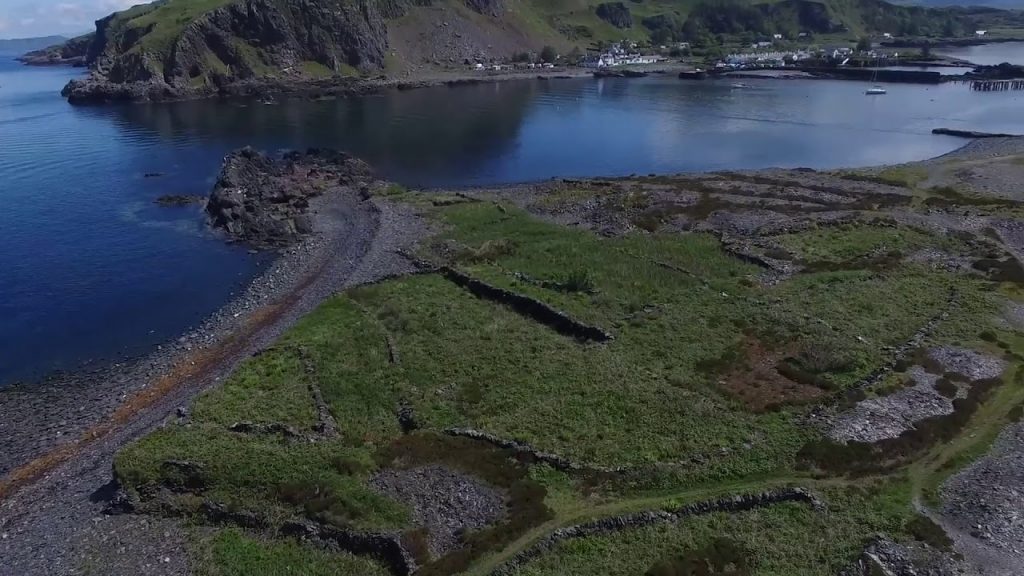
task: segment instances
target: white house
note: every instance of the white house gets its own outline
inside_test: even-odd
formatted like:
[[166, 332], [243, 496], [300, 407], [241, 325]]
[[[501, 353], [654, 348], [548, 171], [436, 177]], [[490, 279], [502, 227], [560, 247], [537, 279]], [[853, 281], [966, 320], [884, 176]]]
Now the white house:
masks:
[[783, 35], [779, 33], [777, 33], [772, 35], [775, 40], [781, 40], [783, 39]]
[[884, 33], [883, 36], [886, 39], [892, 39], [893, 37], [894, 36], [890, 33]]

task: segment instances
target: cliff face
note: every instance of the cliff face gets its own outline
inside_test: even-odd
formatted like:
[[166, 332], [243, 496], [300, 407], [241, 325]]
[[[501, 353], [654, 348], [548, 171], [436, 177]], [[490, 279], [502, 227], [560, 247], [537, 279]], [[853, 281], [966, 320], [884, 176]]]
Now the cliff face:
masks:
[[[491, 31], [503, 29], [507, 0], [164, 0], [113, 14], [96, 22], [97, 30], [84, 52], [84, 61], [94, 70], [88, 79], [71, 81], [63, 92], [72, 102], [127, 100], [156, 100], [203, 97], [221, 93], [258, 92], [261, 86], [281, 87], [341, 76], [356, 76], [384, 70], [389, 48], [389, 23], [420, 9], [454, 24], [471, 11], [488, 17], [478, 22], [493, 23]], [[515, 48], [526, 48], [520, 40]]]
[[388, 43], [382, 7], [389, 13], [396, 14], [401, 6], [397, 0], [382, 3], [375, 0], [233, 0], [202, 14], [178, 27], [180, 16], [169, 10], [174, 2], [116, 14], [97, 22], [97, 32], [89, 50], [88, 59], [94, 72], [89, 79], [70, 82], [64, 93], [71, 101], [125, 99], [154, 99], [211, 95], [230, 83], [259, 77], [308, 78], [376, 70], [383, 66]]

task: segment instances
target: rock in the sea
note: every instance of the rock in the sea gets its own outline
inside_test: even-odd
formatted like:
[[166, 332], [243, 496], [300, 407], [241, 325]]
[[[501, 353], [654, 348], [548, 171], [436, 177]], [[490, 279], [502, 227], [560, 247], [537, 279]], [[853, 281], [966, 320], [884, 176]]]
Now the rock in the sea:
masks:
[[158, 197], [155, 201], [155, 203], [163, 207], [182, 207], [195, 204], [202, 204], [206, 199], [200, 196], [188, 195], [165, 195]]
[[223, 230], [233, 239], [262, 247], [283, 246], [291, 244], [313, 231], [313, 221], [309, 214], [310, 200], [327, 193], [336, 192], [346, 186], [357, 186], [372, 179], [372, 171], [366, 163], [347, 154], [329, 150], [312, 149], [304, 153], [292, 152], [279, 159], [272, 158], [247, 147], [226, 156], [216, 185], [208, 200], [206, 210], [214, 227]]

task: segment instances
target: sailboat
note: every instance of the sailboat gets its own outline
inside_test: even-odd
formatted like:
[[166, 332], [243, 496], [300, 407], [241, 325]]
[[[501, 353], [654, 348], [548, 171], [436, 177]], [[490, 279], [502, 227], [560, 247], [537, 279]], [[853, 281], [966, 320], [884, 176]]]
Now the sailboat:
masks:
[[873, 87], [866, 90], [866, 95], [883, 95], [887, 93], [886, 89], [881, 86], [877, 84], [878, 66], [880, 63], [880, 57], [876, 61], [875, 68], [872, 77], [872, 83], [876, 83]]

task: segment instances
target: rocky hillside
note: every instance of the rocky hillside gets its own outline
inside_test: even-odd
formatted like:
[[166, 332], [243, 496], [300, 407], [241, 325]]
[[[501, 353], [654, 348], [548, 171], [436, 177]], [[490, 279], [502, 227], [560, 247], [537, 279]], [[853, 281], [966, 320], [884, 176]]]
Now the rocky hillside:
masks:
[[259, 92], [269, 84], [285, 88], [308, 82], [341, 82], [343, 78], [416, 75], [428, 68], [463, 65], [468, 61], [490, 61], [551, 45], [566, 51], [600, 41], [623, 39], [717, 43], [727, 36], [807, 31], [816, 33], [882, 31], [915, 34], [970, 30], [999, 12], [962, 9], [937, 10], [894, 6], [878, 0], [789, 0], [762, 4], [741, 0], [635, 0], [629, 2], [521, 0], [163, 0], [116, 13], [98, 21], [93, 36], [36, 54], [36, 64], [81, 59], [94, 70], [88, 79], [71, 82], [64, 92], [72, 101], [109, 100], [148, 100], [205, 97], [220, 93]]
[[94, 34], [87, 34], [41, 49], [28, 52], [17, 59], [25, 64], [39, 66], [62, 65], [85, 66], [88, 52], [94, 38]]

